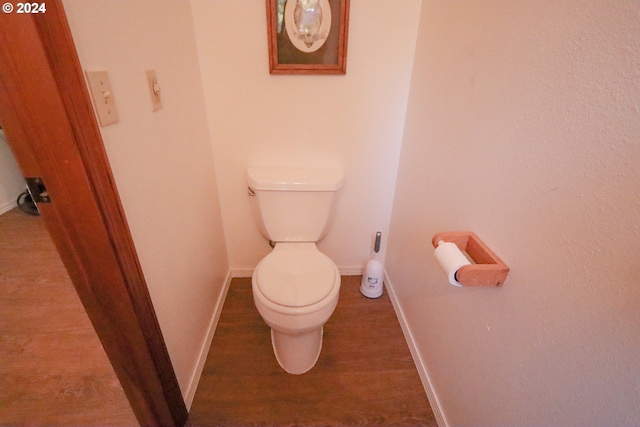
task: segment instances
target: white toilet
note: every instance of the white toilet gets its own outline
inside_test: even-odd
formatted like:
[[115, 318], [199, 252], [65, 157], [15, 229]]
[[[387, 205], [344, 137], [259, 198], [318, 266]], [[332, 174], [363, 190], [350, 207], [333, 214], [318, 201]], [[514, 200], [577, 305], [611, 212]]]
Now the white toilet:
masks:
[[322, 238], [330, 221], [335, 193], [342, 187], [343, 174], [341, 170], [331, 169], [249, 168], [248, 173], [249, 192], [253, 200], [254, 213], [261, 232], [275, 245], [273, 251], [258, 263], [252, 277], [252, 287], [255, 304], [260, 314], [271, 329], [272, 346], [277, 360], [281, 367], [290, 374], [303, 374], [312, 368], [318, 359], [322, 345], [323, 326], [329, 318], [337, 305], [341, 280], [339, 272], [333, 261], [317, 249], [315, 242]]

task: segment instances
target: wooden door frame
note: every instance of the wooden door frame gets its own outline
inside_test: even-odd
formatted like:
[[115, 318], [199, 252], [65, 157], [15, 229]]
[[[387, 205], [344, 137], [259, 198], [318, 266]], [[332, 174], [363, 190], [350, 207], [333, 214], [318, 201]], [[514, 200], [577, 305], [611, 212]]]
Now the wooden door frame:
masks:
[[39, 205], [44, 220], [83, 304], [140, 424], [147, 426], [184, 426], [188, 414], [153, 307], [108, 161], [61, 0], [46, 0], [46, 13], [30, 15], [0, 13], [0, 117], [14, 154], [24, 176], [38, 176], [43, 178], [53, 203]]

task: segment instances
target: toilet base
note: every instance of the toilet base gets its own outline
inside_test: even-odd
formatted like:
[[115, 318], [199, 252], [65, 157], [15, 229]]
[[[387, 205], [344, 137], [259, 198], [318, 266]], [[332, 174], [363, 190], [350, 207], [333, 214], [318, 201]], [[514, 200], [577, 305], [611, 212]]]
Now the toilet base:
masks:
[[287, 373], [297, 375], [305, 373], [315, 366], [320, 354], [322, 346], [323, 331], [323, 327], [311, 331], [303, 334], [295, 335], [289, 335], [271, 329], [272, 346], [277, 360], [279, 364]]

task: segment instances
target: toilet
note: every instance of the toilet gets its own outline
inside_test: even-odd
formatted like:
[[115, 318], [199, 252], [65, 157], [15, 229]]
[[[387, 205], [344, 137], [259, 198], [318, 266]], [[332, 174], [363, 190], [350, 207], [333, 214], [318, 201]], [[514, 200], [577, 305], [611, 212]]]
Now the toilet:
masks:
[[251, 196], [253, 212], [260, 231], [272, 244], [273, 250], [257, 264], [252, 275], [252, 288], [255, 306], [271, 330], [272, 347], [279, 365], [289, 374], [302, 374], [308, 371], [317, 363], [322, 347], [323, 327], [333, 312], [338, 302], [341, 279], [338, 269], [330, 258], [318, 250], [316, 244], [325, 234], [332, 217], [335, 195], [342, 186], [343, 172], [337, 169], [249, 168], [248, 173], [248, 191]]

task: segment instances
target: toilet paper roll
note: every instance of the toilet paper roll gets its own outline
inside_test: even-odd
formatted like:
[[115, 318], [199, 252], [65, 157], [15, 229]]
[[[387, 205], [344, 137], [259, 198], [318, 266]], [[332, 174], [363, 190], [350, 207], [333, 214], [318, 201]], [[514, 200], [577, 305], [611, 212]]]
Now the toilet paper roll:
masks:
[[456, 280], [455, 275], [459, 268], [471, 264], [469, 261], [455, 243], [440, 241], [437, 248], [435, 249], [434, 254], [437, 262], [448, 277], [450, 283], [455, 286], [463, 286]]

